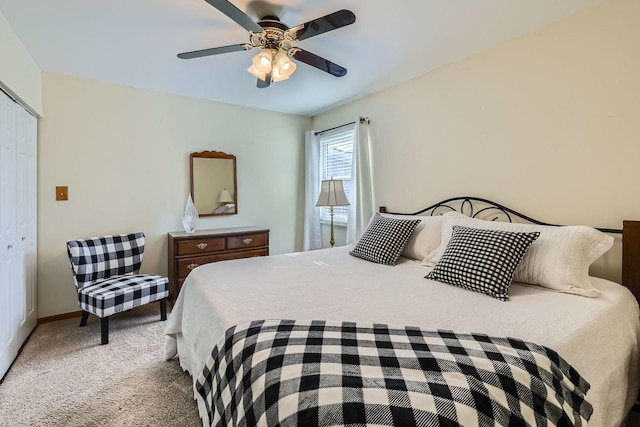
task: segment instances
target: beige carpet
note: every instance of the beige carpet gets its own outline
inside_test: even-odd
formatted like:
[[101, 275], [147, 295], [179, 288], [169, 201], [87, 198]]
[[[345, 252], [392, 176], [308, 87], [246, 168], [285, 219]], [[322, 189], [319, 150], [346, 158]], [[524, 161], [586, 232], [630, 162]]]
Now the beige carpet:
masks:
[[177, 360], [167, 361], [162, 359], [163, 332], [165, 323], [160, 321], [158, 304], [155, 303], [110, 317], [110, 344], [100, 346], [100, 321], [92, 315], [86, 327], [79, 328], [79, 318], [52, 322], [37, 326], [27, 343], [0, 385], [0, 427], [29, 426], [201, 426], [192, 392], [190, 376], [180, 368]]

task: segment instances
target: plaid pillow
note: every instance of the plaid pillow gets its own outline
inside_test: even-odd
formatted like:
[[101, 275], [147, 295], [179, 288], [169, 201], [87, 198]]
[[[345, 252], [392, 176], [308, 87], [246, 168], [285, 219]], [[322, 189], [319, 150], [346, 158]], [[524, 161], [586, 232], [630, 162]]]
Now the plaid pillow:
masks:
[[365, 231], [353, 250], [349, 251], [350, 255], [364, 259], [369, 261], [386, 265], [395, 265], [398, 258], [404, 249], [415, 227], [420, 223], [419, 219], [413, 220], [395, 219], [389, 218], [376, 214]]
[[508, 290], [516, 269], [522, 260], [527, 250], [538, 237], [540, 233], [536, 232], [523, 233], [470, 228], [461, 226], [453, 226], [452, 236], [440, 260], [429, 274], [425, 278], [434, 280], [491, 296], [502, 301], [508, 301]]

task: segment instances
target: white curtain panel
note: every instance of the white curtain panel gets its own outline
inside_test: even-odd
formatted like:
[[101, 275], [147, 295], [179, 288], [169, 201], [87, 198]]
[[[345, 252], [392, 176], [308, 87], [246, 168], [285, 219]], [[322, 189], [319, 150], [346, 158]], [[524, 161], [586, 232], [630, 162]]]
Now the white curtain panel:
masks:
[[322, 248], [320, 224], [320, 210], [316, 205], [319, 196], [320, 186], [319, 172], [320, 156], [320, 147], [319, 140], [315, 130], [305, 132], [305, 199], [304, 222], [303, 251]]
[[352, 167], [352, 176], [351, 203], [349, 207], [346, 241], [347, 244], [353, 243], [359, 239], [363, 232], [370, 218], [374, 214], [373, 197], [373, 190], [371, 170], [369, 126], [369, 120], [357, 117], [355, 121], [356, 125], [353, 160]]

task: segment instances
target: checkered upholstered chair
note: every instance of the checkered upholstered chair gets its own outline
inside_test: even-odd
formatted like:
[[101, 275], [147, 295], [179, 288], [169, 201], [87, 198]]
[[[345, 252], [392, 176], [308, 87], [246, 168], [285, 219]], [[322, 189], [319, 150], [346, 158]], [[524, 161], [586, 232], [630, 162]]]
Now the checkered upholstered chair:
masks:
[[143, 232], [132, 234], [126, 234], [67, 241], [67, 250], [78, 295], [79, 305], [83, 311], [80, 326], [85, 327], [89, 314], [94, 314], [101, 319], [101, 344], [108, 344], [108, 317], [113, 314], [155, 301], [160, 300], [161, 320], [166, 320], [166, 303], [168, 295], [168, 279], [159, 275], [138, 274], [143, 258], [145, 239]]

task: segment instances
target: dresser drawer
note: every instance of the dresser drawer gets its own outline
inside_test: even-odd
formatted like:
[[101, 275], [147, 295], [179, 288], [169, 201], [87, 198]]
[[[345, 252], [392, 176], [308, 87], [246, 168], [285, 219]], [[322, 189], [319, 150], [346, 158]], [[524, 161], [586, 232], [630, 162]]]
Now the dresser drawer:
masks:
[[199, 266], [219, 261], [253, 257], [266, 256], [268, 255], [268, 249], [258, 249], [256, 250], [250, 250], [231, 253], [225, 253], [193, 257], [185, 258], [178, 260], [177, 265], [178, 279], [183, 279], [194, 269]]
[[208, 253], [214, 251], [225, 250], [225, 237], [218, 237], [216, 238], [208, 238], [185, 240], [177, 242], [177, 256], [186, 255], [190, 255], [202, 253]]
[[238, 249], [256, 247], [266, 246], [268, 243], [268, 235], [265, 233], [261, 233], [259, 234], [251, 234], [231, 237], [227, 237], [227, 249]]
[[168, 233], [169, 240], [168, 249], [169, 296], [171, 301], [175, 301], [184, 281], [191, 271], [197, 267], [214, 262], [253, 257], [269, 256], [269, 229], [253, 226], [205, 230], [199, 230], [191, 234], [183, 232], [174, 232]]

